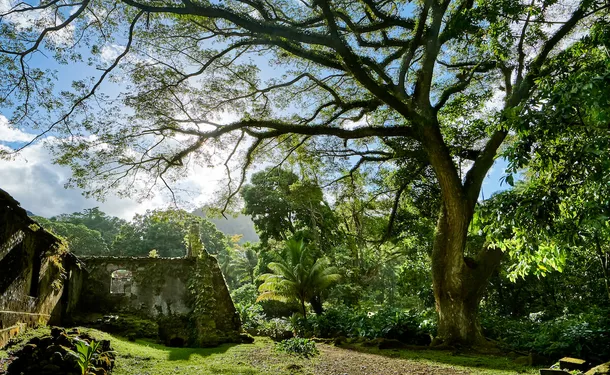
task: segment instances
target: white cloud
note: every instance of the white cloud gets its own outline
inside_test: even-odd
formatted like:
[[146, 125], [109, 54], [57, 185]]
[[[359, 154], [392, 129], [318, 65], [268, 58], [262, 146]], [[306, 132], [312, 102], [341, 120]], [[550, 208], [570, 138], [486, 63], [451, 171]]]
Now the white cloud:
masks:
[[0, 142], [28, 142], [32, 140], [36, 136], [29, 133], [24, 132], [21, 130], [10, 126], [7, 118], [0, 113]]
[[[26, 209], [37, 215], [48, 217], [64, 213], [70, 213], [93, 207], [98, 207], [108, 214], [130, 220], [137, 213], [142, 213], [149, 209], [166, 208], [174, 204], [167, 190], [156, 194], [151, 198], [140, 202], [136, 199], [122, 198], [109, 193], [103, 202], [84, 197], [81, 189], [68, 189], [64, 187], [71, 175], [71, 170], [67, 167], [56, 165], [51, 162], [53, 156], [45, 144], [54, 141], [54, 138], [48, 138], [44, 141], [27, 147], [10, 160], [0, 160], [0, 187], [9, 193]], [[211, 167], [192, 163], [187, 166], [187, 176], [171, 185], [177, 195], [179, 208], [191, 210], [213, 201], [218, 195], [218, 190], [227, 182], [224, 165]], [[0, 142], [0, 149], [11, 150]], [[0, 126], [0, 135], [2, 135], [4, 126]], [[238, 179], [238, 174], [234, 173], [233, 179]]]
[[502, 110], [504, 107], [504, 102], [506, 97], [506, 93], [504, 91], [497, 89], [494, 93], [494, 95], [484, 104], [486, 112], [494, 112]]
[[344, 129], [349, 130], [354, 130], [354, 129], [369, 125], [367, 116], [363, 116], [362, 118], [357, 121], [347, 120], [343, 121], [341, 125]]
[[132, 199], [121, 199], [114, 195], [109, 195], [106, 201], [102, 202], [86, 198], [82, 195], [82, 191], [77, 189], [65, 189], [64, 185], [69, 179], [71, 172], [68, 168], [52, 164], [51, 160], [52, 156], [49, 151], [41, 142], [23, 149], [13, 160], [0, 160], [0, 187], [6, 191], [19, 201], [24, 208], [38, 215], [47, 217], [64, 213], [69, 213], [97, 206], [106, 213], [126, 219], [130, 219], [134, 214], [143, 212], [147, 209], [166, 207], [168, 203], [160, 197], [140, 203]]
[[110, 44], [112, 45], [106, 45], [102, 48], [100, 56], [101, 60], [106, 63], [110, 63], [114, 62], [119, 55], [125, 50], [125, 46], [123, 46], [115, 44]]
[[[32, 27], [41, 31], [49, 27], [59, 25], [66, 21], [57, 15], [52, 7], [47, 9], [37, 10], [24, 12], [14, 13], [2, 17], [2, 21], [13, 24], [18, 29], [23, 30]], [[56, 31], [52, 31], [47, 34], [47, 39], [58, 45], [65, 45], [71, 42], [73, 39], [74, 28], [71, 24]], [[15, 8], [25, 8], [27, 3], [11, 0], [0, 0], [0, 14], [4, 14]], [[69, 10], [73, 13], [77, 5]]]

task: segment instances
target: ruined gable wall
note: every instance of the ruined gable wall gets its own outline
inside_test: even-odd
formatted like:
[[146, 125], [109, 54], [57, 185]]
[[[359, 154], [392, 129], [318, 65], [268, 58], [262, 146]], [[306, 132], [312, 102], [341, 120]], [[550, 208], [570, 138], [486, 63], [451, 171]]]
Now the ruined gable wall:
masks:
[[[178, 335], [187, 343], [194, 346], [207, 346], [235, 340], [241, 328], [239, 319], [216, 259], [204, 252], [197, 257], [175, 258], [109, 257], [81, 257], [87, 271], [87, 277], [84, 281], [79, 307], [82, 313], [93, 313], [116, 314], [127, 313], [156, 320], [159, 324], [161, 338], [167, 341]], [[131, 280], [113, 284], [112, 276], [115, 271], [122, 275], [130, 273]]]
[[25, 328], [41, 324], [58, 323], [67, 311], [62, 304], [62, 296], [67, 299], [69, 287], [65, 281], [70, 274], [80, 274], [77, 259], [67, 252], [65, 245], [61, 240], [45, 230], [27, 216], [26, 211], [9, 195], [0, 188], [0, 347], [4, 346], [9, 339]]
[[[80, 259], [85, 263], [88, 274], [81, 297], [80, 308], [85, 312], [115, 313], [120, 312], [126, 312], [133, 313], [147, 317], [155, 318], [161, 314], [186, 314], [191, 310], [187, 305], [187, 284], [191, 269], [195, 266], [195, 259], [179, 258], [149, 258], [127, 257], [81, 257]], [[112, 273], [121, 270], [129, 271], [132, 275], [130, 290], [127, 294], [111, 293]]]

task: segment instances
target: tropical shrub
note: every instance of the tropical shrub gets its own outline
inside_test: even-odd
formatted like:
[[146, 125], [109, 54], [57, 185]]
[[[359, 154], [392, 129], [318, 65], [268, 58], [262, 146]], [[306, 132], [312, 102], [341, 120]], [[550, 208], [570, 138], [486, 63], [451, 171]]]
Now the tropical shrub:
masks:
[[314, 341], [306, 338], [290, 338], [277, 343], [276, 344], [275, 349], [279, 351], [308, 358], [312, 357], [319, 354]]
[[236, 303], [247, 305], [251, 305], [255, 303], [258, 295], [257, 289], [255, 285], [251, 284], [245, 284], [236, 289], [232, 290], [231, 293], [232, 300]]
[[236, 303], [235, 306], [240, 316], [241, 323], [244, 330], [251, 334], [258, 334], [258, 329], [266, 323], [266, 315], [264, 314], [262, 306], [258, 304], [252, 304], [252, 305]]
[[589, 313], [567, 314], [551, 319], [545, 319], [543, 314], [530, 314], [530, 318], [522, 319], [509, 319], [498, 316], [483, 316], [484, 334], [488, 337], [498, 340], [510, 349], [534, 352], [554, 359], [558, 359], [565, 356], [574, 356], [594, 362], [610, 361], [610, 311], [603, 309], [592, 309]]
[[316, 295], [325, 290], [340, 279], [340, 275], [335, 267], [331, 267], [329, 261], [323, 258], [314, 259], [311, 247], [307, 246], [302, 240], [291, 239], [285, 243], [285, 249], [281, 257], [267, 266], [272, 272], [264, 274], [258, 278], [263, 282], [259, 287], [260, 294], [257, 301], [274, 300], [285, 302], [298, 300], [303, 316], [307, 314], [305, 303], [312, 300]]
[[100, 345], [100, 342], [92, 341], [89, 343], [83, 340], [79, 340], [75, 342], [76, 349], [73, 353], [81, 370], [81, 375], [87, 375], [98, 369], [95, 368], [93, 363], [95, 359], [98, 355], [97, 351]]
[[292, 330], [292, 326], [288, 320], [278, 318], [274, 318], [265, 322], [258, 327], [257, 332], [258, 335], [268, 336], [274, 340], [278, 341], [290, 338], [293, 336]]
[[436, 324], [433, 311], [419, 312], [410, 310], [390, 309], [385, 309], [377, 311], [355, 310], [343, 307], [328, 309], [323, 315], [310, 317], [307, 321], [303, 320], [294, 320], [293, 324], [298, 325], [295, 329], [299, 335], [313, 335], [317, 337], [328, 338], [343, 336], [368, 339], [381, 338], [396, 339], [409, 344], [426, 345], [430, 343], [432, 337], [436, 332]]

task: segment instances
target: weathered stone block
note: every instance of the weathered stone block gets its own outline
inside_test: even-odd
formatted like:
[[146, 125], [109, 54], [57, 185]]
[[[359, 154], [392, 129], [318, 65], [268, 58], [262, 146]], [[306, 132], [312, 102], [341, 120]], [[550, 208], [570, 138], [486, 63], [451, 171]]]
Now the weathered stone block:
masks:
[[565, 357], [559, 360], [560, 369], [564, 370], [569, 370], [567, 371], [574, 370], [584, 371], [588, 369], [588, 365], [586, 361], [581, 359], [568, 357]]

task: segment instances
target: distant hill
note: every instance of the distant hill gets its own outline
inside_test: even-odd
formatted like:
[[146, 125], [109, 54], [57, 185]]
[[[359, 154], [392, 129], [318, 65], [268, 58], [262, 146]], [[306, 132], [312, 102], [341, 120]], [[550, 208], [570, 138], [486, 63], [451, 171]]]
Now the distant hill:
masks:
[[226, 235], [242, 235], [240, 243], [248, 242], [252, 242], [252, 243], [260, 241], [260, 240], [255, 230], [254, 224], [250, 217], [242, 214], [235, 217], [228, 215], [226, 220], [224, 217], [216, 218], [208, 218], [202, 208], [191, 212], [195, 215], [205, 218], [215, 224], [218, 230], [222, 232]]

